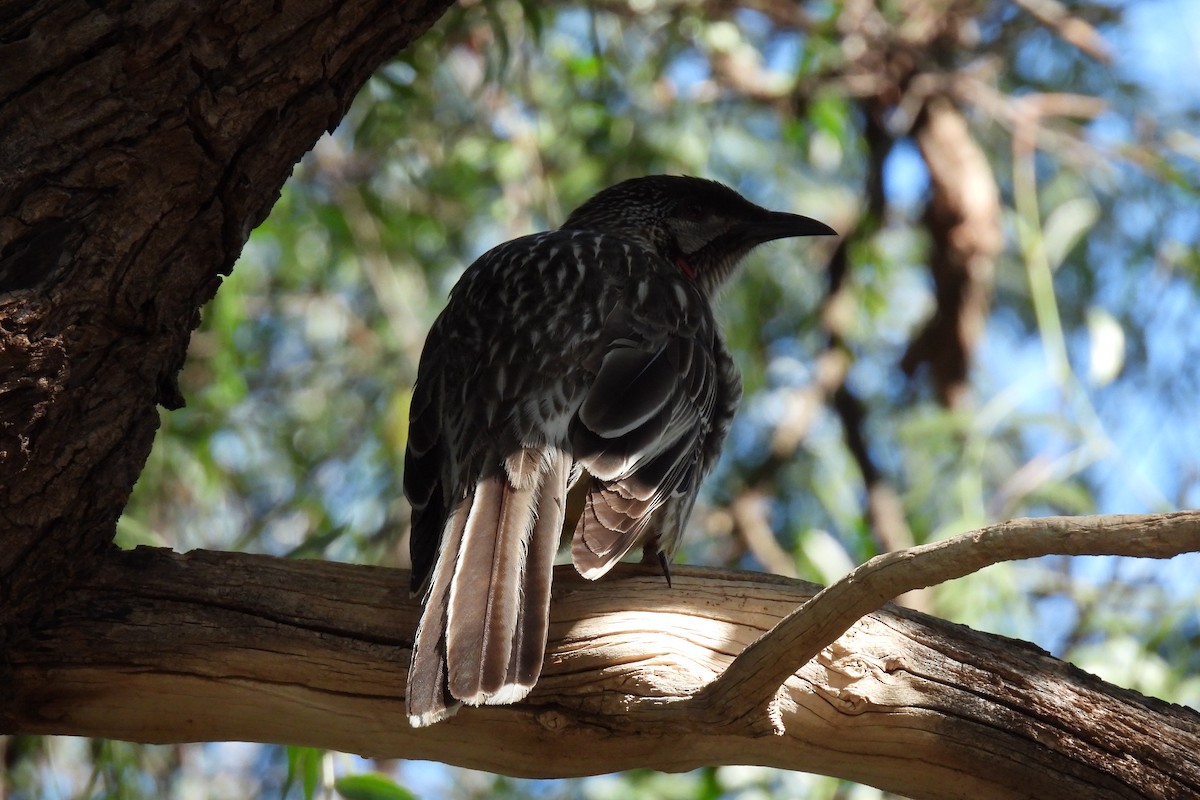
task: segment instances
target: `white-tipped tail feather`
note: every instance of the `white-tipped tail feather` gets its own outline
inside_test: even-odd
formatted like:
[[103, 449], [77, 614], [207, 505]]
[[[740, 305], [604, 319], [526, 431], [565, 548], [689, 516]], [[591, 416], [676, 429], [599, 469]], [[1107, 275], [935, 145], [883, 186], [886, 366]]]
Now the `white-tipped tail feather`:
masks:
[[417, 634], [408, 683], [408, 719], [415, 728], [430, 725], [451, 715], [458, 704], [478, 705], [515, 703], [527, 697], [540, 675], [547, 633], [553, 561], [562, 527], [570, 459], [559, 450], [527, 451], [524, 456], [505, 459], [505, 469], [480, 480], [449, 517], [432, 580], [431, 590]]

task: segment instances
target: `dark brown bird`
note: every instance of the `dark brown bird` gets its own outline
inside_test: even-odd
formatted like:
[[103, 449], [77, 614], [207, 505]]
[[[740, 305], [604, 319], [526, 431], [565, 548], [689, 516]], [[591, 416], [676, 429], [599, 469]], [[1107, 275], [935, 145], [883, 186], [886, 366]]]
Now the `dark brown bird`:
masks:
[[[522, 701], [539, 679], [546, 644], [553, 562], [564, 523], [573, 522], [572, 562], [583, 577], [598, 579], [635, 546], [667, 566], [693, 507], [699, 484], [716, 460], [741, 396], [740, 376], [715, 323], [711, 301], [745, 255], [758, 244], [781, 238], [835, 233], [828, 226], [807, 217], [765, 210], [719, 183], [690, 177], [653, 176], [625, 181], [596, 195], [571, 214], [561, 229], [514, 239], [484, 254], [463, 274], [425, 343], [413, 396], [403, 484], [412, 510], [412, 589], [426, 595], [408, 677], [407, 710], [412, 726], [428, 726], [452, 714], [459, 705], [504, 704]], [[587, 496], [578, 521], [565, 520], [568, 489], [580, 480]]]

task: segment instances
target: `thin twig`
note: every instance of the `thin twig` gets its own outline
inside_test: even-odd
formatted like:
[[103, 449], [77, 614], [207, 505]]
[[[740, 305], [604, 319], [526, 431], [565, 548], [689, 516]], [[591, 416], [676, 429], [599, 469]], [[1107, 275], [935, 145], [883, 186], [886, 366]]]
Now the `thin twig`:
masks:
[[1067, 7], [1057, 0], [1015, 0], [1015, 3], [1023, 8], [1040, 23], [1051, 30], [1058, 36], [1084, 53], [1102, 63], [1109, 64], [1112, 60], [1111, 48], [1094, 26], [1082, 19], [1073, 15]]

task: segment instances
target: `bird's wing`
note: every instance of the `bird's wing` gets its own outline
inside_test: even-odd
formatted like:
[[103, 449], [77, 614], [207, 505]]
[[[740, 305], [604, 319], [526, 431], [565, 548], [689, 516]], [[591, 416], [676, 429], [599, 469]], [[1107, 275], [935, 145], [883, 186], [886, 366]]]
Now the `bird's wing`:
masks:
[[599, 577], [648, 534], [647, 528], [655, 513], [670, 497], [693, 492], [699, 477], [699, 460], [711, 426], [718, 379], [714, 356], [714, 329], [709, 316], [685, 326], [674, 324], [678, 320], [637, 318], [623, 306], [608, 316], [594, 358], [596, 375], [572, 425], [571, 440], [573, 455], [587, 470], [593, 481], [574, 538], [573, 559], [579, 572], [587, 578]]
[[443, 464], [447, 457], [443, 423], [443, 377], [437, 367], [442, 363], [440, 339], [430, 336], [424, 349], [410, 407], [409, 426], [403, 477], [405, 494], [412, 508], [410, 542], [410, 553], [412, 562], [411, 589], [415, 594], [425, 590], [438, 553], [439, 545], [448, 513], [443, 486]]

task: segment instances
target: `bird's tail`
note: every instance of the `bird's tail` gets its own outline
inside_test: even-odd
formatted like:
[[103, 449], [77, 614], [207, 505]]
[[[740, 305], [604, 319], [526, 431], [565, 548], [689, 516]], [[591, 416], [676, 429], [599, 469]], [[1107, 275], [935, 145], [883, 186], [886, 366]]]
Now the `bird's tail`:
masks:
[[526, 448], [504, 459], [504, 468], [479, 480], [452, 512], [447, 521], [424, 610], [416, 637], [408, 679], [407, 708], [410, 724], [421, 728], [450, 716], [459, 705], [506, 704], [521, 701], [533, 687], [541, 672], [547, 635], [553, 561], [561, 533], [571, 461], [566, 454], [556, 449]]

